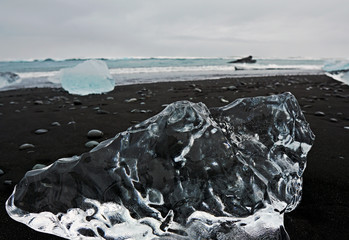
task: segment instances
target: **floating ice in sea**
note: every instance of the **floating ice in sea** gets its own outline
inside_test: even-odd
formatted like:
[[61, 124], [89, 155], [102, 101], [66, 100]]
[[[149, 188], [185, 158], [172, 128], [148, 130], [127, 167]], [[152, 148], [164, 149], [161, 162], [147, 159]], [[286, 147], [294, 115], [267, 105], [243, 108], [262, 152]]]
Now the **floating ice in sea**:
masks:
[[18, 81], [20, 78], [16, 73], [8, 72], [0, 72], [0, 88], [8, 86]]
[[292, 211], [300, 201], [302, 188], [302, 175], [306, 165], [306, 156], [312, 145], [314, 136], [306, 121], [294, 96], [288, 93], [273, 96], [239, 99], [223, 107], [208, 109], [204, 104], [185, 101], [176, 102], [167, 106], [162, 112], [101, 143], [88, 153], [70, 158], [60, 159], [46, 168], [30, 171], [25, 176], [18, 184], [6, 204], [7, 213], [14, 219], [27, 225], [36, 230], [72, 239], [90, 237], [87, 239], [184, 239], [287, 239], [288, 236], [283, 227], [283, 214]]
[[349, 60], [333, 60], [326, 62], [323, 67], [323, 70], [329, 72], [345, 71], [349, 71]]
[[327, 75], [337, 80], [346, 83], [348, 86], [349, 84], [349, 60], [331, 60], [333, 61], [329, 61], [323, 66], [323, 70], [327, 72]]
[[62, 87], [70, 93], [79, 95], [98, 94], [111, 91], [115, 88], [115, 81], [110, 74], [107, 66], [105, 62], [100, 60], [88, 60], [72, 68], [60, 69], [59, 76]]

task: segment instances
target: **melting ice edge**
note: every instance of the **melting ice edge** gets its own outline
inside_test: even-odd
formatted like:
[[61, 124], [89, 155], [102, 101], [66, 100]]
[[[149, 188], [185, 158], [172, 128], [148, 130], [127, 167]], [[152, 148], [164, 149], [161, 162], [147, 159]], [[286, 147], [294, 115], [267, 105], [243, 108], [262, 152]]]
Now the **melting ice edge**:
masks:
[[289, 239], [282, 222], [284, 213], [294, 210], [301, 198], [302, 186], [302, 177], [306, 164], [306, 156], [314, 140], [314, 136], [295, 98], [290, 92], [278, 95], [238, 99], [224, 107], [208, 109], [204, 104], [181, 101], [170, 104], [160, 113], [101, 143], [89, 152], [70, 158], [60, 159], [51, 165], [43, 169], [29, 171], [16, 187], [6, 203], [6, 211], [15, 220], [21, 222], [38, 231], [49, 233], [70, 239], [255, 239], [260, 238]]

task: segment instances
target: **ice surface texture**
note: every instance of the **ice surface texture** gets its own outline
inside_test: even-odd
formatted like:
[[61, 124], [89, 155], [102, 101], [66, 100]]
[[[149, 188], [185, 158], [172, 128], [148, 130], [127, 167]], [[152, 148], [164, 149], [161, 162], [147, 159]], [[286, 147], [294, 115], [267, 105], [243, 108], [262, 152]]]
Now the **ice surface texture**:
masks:
[[115, 81], [110, 74], [107, 66], [105, 62], [100, 60], [88, 60], [72, 68], [67, 68], [60, 70], [59, 74], [60, 81], [63, 88], [70, 93], [79, 95], [98, 94], [111, 91], [115, 88]]
[[24, 223], [37, 230], [72, 239], [82, 237], [97, 239], [251, 239], [266, 237], [274, 239], [287, 239], [287, 234], [283, 228], [283, 214], [294, 209], [300, 201], [302, 188], [302, 174], [306, 165], [306, 156], [312, 145], [314, 136], [306, 121], [294, 96], [288, 92], [280, 95], [239, 99], [226, 106], [209, 110], [204, 104], [185, 101], [176, 102], [167, 106], [162, 112], [100, 144], [88, 153], [70, 158], [60, 159], [44, 169], [29, 171], [16, 187], [6, 206], [9, 215], [14, 219]]

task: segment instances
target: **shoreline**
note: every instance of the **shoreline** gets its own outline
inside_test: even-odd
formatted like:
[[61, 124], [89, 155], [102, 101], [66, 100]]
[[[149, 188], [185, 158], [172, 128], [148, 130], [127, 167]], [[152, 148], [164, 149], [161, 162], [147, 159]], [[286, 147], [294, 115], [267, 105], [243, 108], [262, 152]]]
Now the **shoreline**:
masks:
[[[237, 69], [229, 74], [223, 74], [223, 73], [215, 75], [213, 74], [205, 76], [199, 75], [188, 76], [182, 75], [178, 78], [171, 78], [167, 75], [162, 81], [158, 79], [162, 77], [161, 72], [153, 73], [149, 76], [144, 75], [139, 78], [122, 79], [124, 74], [113, 72], [114, 69], [110, 69], [111, 74], [115, 81], [115, 87], [144, 84], [149, 84], [166, 83], [177, 82], [200, 81], [205, 81], [238, 78], [261, 78], [276, 77], [299, 76], [303, 76], [326, 75], [326, 72], [322, 70], [307, 70], [281, 69], [275, 69], [259, 70], [255, 69], [251, 70], [241, 70]], [[27, 77], [21, 77], [21, 81], [12, 85], [0, 88], [0, 93], [8, 91], [15, 90], [38, 88], [54, 88], [59, 89], [63, 87], [55, 81], [47, 80], [51, 78], [55, 79], [55, 77], [59, 71], [54, 71], [50, 72], [40, 72], [48, 75], [36, 75], [32, 77], [26, 76], [28, 73], [19, 73], [19, 77], [23, 74]], [[175, 71], [172, 76], [175, 76], [179, 73]], [[26, 84], [22, 84], [23, 80], [28, 82]], [[122, 80], [117, 82], [120, 75]], [[153, 77], [158, 80], [154, 82]], [[128, 73], [126, 75], [132, 75], [132, 73]], [[343, 81], [335, 79], [340, 82], [344, 82]], [[264, 71], [264, 74], [260, 73]]]
[[[237, 98], [289, 92], [295, 95], [311, 128], [316, 136], [315, 143], [308, 156], [308, 163], [304, 173], [303, 196], [301, 203], [293, 212], [285, 214], [285, 227], [291, 239], [344, 239], [349, 238], [347, 227], [349, 220], [349, 150], [347, 146], [349, 139], [349, 129], [343, 128], [349, 125], [349, 86], [322, 74], [317, 75], [286, 75], [255, 77], [240, 76], [222, 79], [151, 83], [128, 85], [119, 85], [111, 92], [99, 95], [78, 96], [69, 94], [61, 88], [29, 88], [14, 90], [0, 91], [0, 125], [2, 130], [0, 134], [1, 153], [0, 168], [5, 172], [0, 177], [0, 220], [1, 224], [0, 239], [62, 239], [52, 236], [36, 232], [8, 217], [4, 207], [5, 202], [12, 192], [14, 185], [36, 164], [50, 164], [60, 158], [81, 154], [90, 150], [83, 145], [90, 140], [85, 136], [90, 129], [99, 129], [105, 134], [99, 141], [107, 139], [135, 124], [156, 114], [162, 110], [164, 105], [175, 101], [186, 100], [205, 103], [209, 108], [222, 106], [228, 104], [221, 99], [231, 102]], [[25, 143], [31, 143], [36, 147], [26, 150], [19, 150], [19, 146]], [[34, 133], [38, 129], [48, 129], [47, 133], [40, 135]], [[135, 97], [136, 101], [124, 101]], [[320, 111], [324, 112], [323, 116], [315, 113]], [[3, 184], [10, 179], [12, 184]], [[58, 121], [60, 126], [51, 124]]]

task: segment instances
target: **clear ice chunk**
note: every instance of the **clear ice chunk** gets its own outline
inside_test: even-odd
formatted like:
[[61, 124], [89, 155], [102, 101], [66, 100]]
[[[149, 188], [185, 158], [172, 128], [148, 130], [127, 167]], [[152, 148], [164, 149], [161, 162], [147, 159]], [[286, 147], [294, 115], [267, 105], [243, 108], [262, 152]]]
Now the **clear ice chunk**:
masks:
[[100, 60], [88, 60], [83, 62], [72, 68], [61, 69], [58, 74], [62, 87], [67, 91], [72, 94], [83, 95], [94, 94], [98, 94], [108, 92], [113, 90], [115, 86], [115, 81], [111, 75], [107, 66], [105, 62]]
[[301, 198], [302, 186], [302, 175], [306, 165], [306, 156], [314, 140], [314, 136], [294, 96], [288, 93], [278, 95], [240, 99], [223, 107], [208, 109], [204, 104], [181, 101], [170, 104], [163, 111], [147, 120], [132, 127], [101, 143], [89, 152], [70, 158], [60, 159], [46, 168], [29, 171], [17, 185], [6, 203], [7, 212], [14, 219], [38, 231], [54, 234], [69, 239], [83, 238], [94, 239], [253, 239], [289, 239], [282, 222], [284, 213], [294, 210]]

